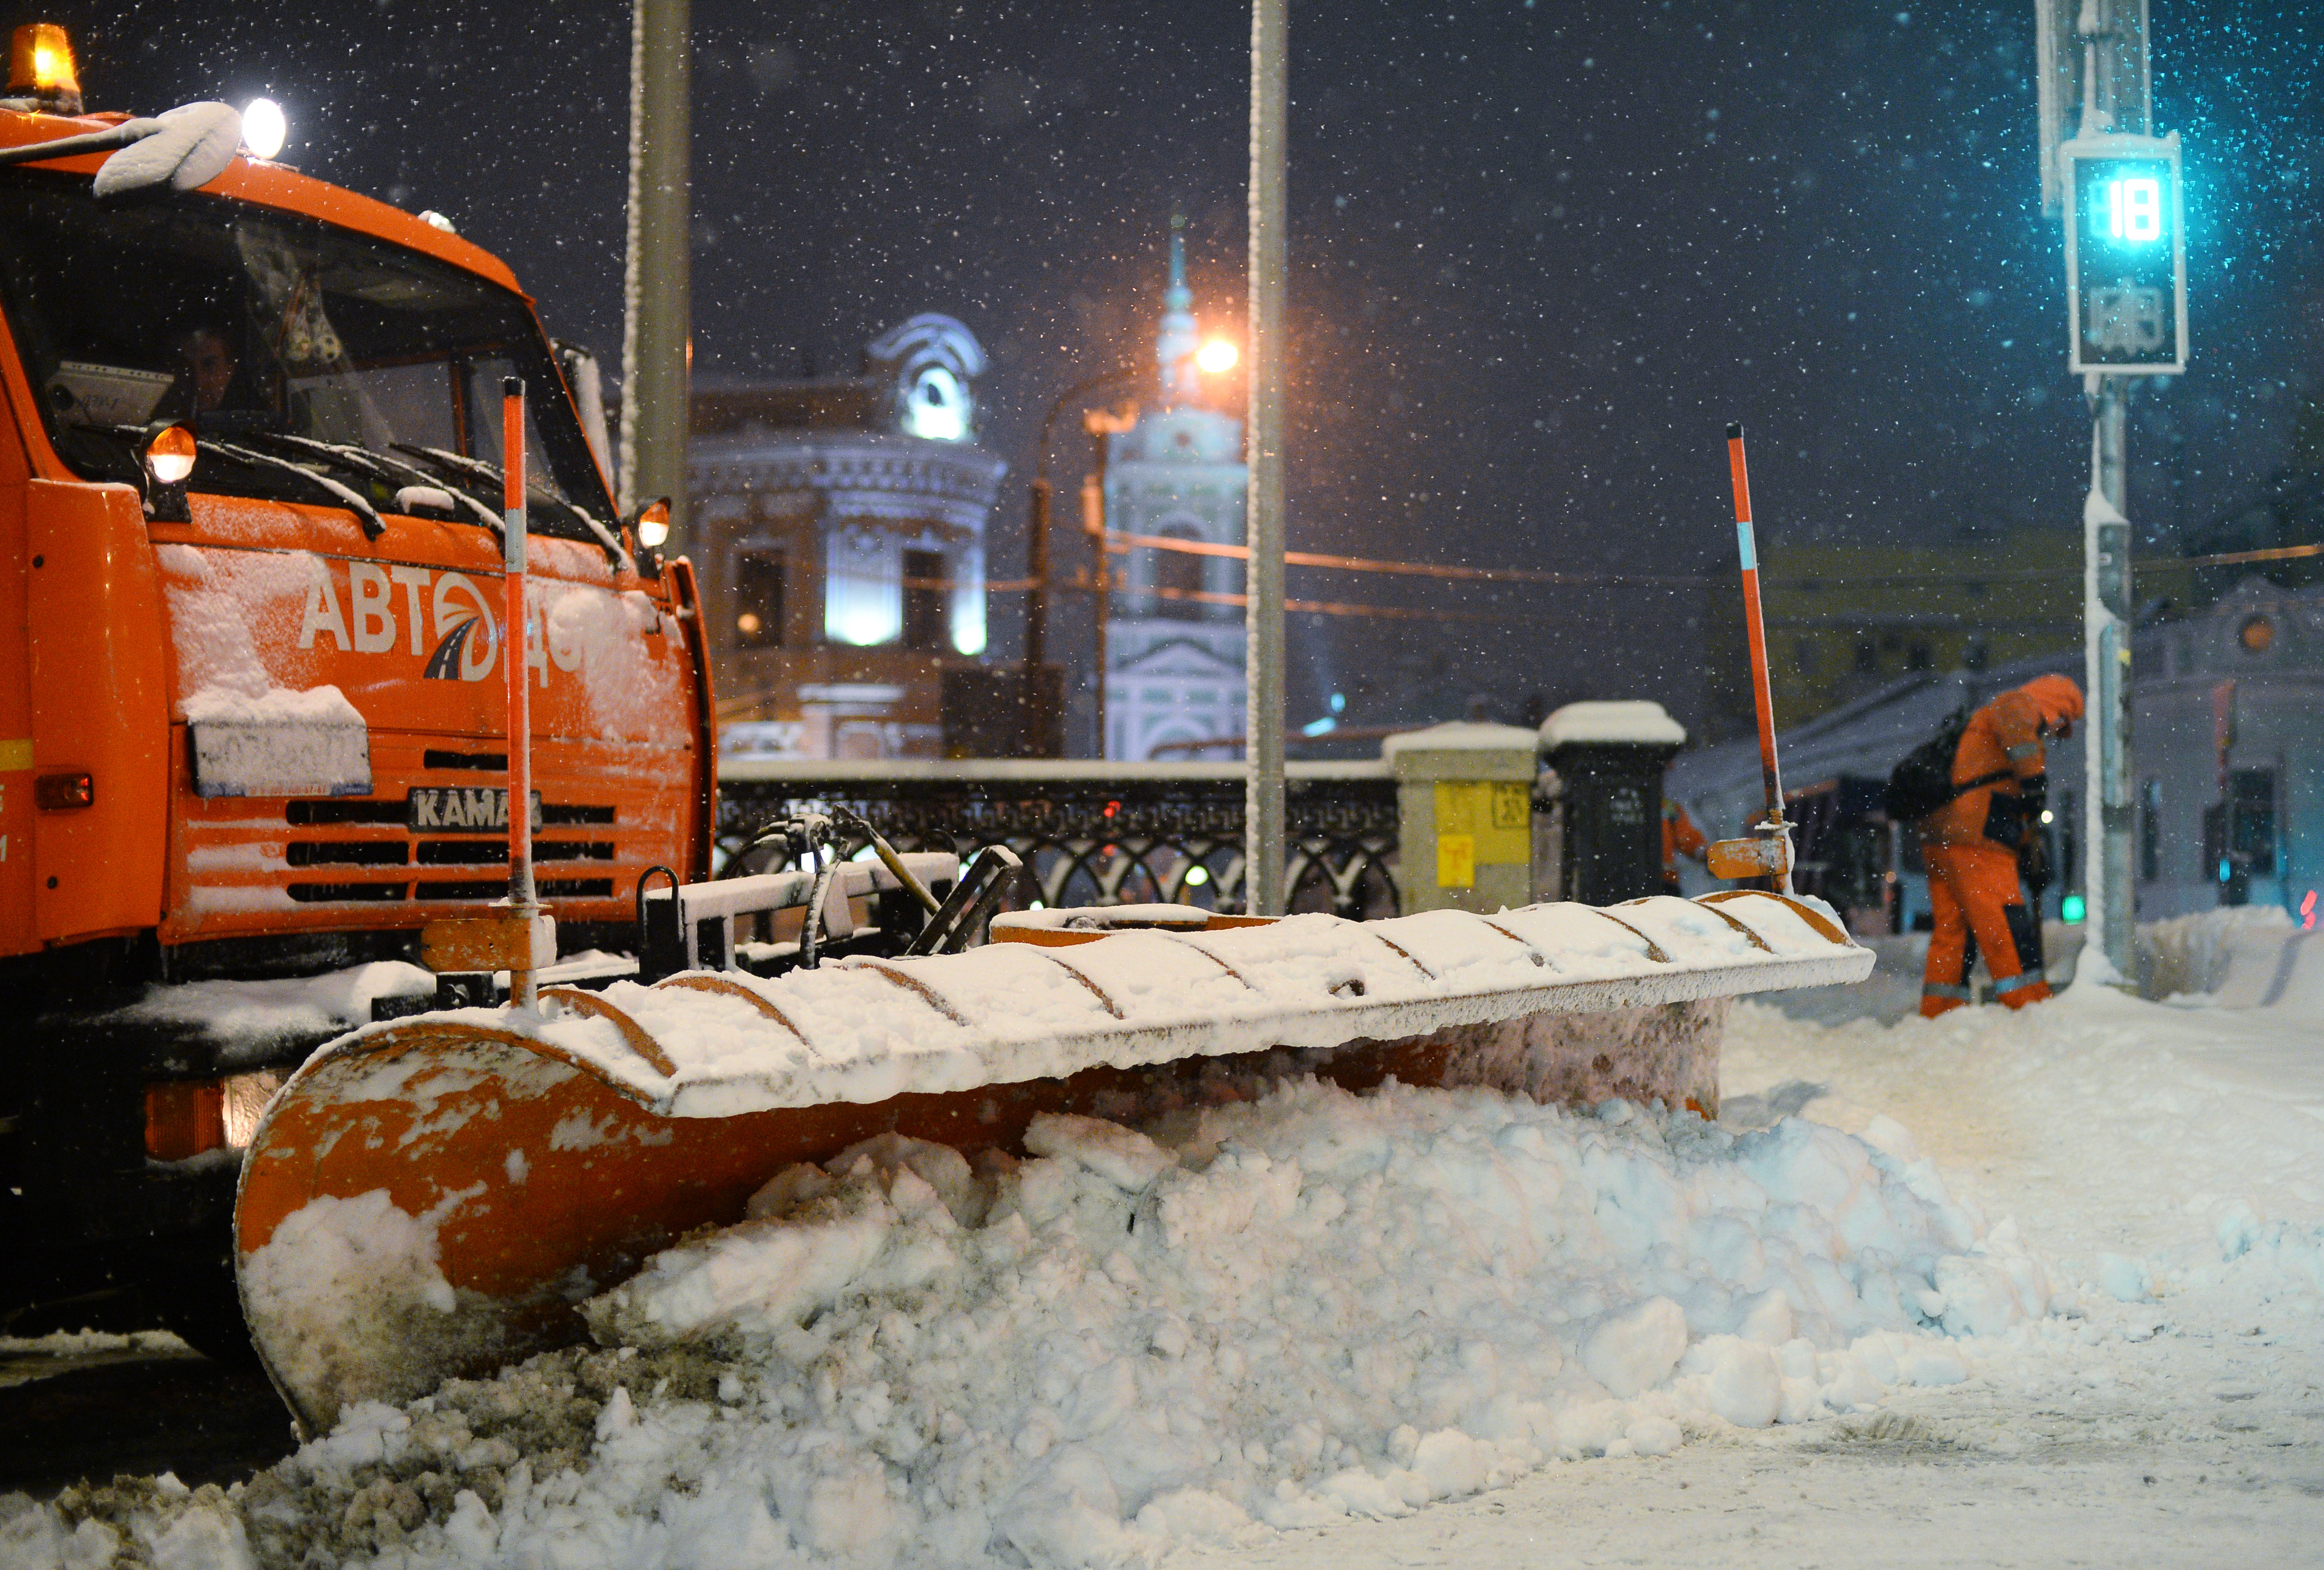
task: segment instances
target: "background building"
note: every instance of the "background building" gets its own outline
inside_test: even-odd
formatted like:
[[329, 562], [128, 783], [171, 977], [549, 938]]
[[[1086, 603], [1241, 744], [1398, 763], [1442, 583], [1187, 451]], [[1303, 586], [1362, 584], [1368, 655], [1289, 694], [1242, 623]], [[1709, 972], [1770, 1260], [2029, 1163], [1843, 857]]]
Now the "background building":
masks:
[[941, 315], [917, 315], [871, 343], [860, 375], [699, 386], [691, 398], [689, 553], [700, 571], [724, 750], [764, 756], [868, 759], [943, 755], [943, 672], [975, 662], [985, 648], [984, 547], [987, 523], [1006, 465], [977, 446], [974, 380], [986, 368], [982, 350], [963, 324]]
[[2324, 584], [2291, 588], [2254, 575], [2200, 611], [2140, 628], [2134, 641], [2133, 753], [2138, 810], [2135, 852], [2142, 918], [2169, 917], [2224, 903], [2279, 904], [2312, 927], [2324, 882]]
[[[1239, 754], [1246, 709], [1244, 612], [1236, 604], [1205, 603], [1205, 595], [1230, 598], [1242, 593], [1243, 566], [1237, 559], [1145, 547], [1116, 559], [1120, 582], [1104, 631], [1107, 667], [1104, 756], [1130, 761], [1190, 753], [1186, 743], [1214, 740], [1235, 743], [1209, 752], [1211, 757]], [[1197, 365], [1198, 331], [1185, 276], [1181, 220], [1174, 219], [1170, 249], [1170, 282], [1157, 341], [1160, 403], [1126, 431], [1107, 436], [1103, 486], [1107, 528], [1114, 532], [1238, 547], [1243, 544], [1247, 478], [1240, 421], [1204, 406]]]
[[[1985, 670], [2081, 650], [2081, 541], [2080, 531], [1963, 529], [1950, 537], [1906, 546], [1775, 542], [1763, 554], [1763, 597], [1773, 702], [1780, 725], [1803, 724], [1919, 673]], [[1713, 589], [1706, 625], [1718, 734], [1736, 735], [1755, 726], [1742, 622], [1731, 588]]]

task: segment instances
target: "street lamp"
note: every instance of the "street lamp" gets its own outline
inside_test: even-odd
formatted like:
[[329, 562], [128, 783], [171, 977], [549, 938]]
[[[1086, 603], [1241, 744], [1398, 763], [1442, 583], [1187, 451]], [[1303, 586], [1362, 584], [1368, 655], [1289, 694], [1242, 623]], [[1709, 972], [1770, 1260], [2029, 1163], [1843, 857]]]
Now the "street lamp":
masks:
[[[1121, 368], [1083, 380], [1067, 388], [1049, 405], [1041, 426], [1035, 475], [1029, 485], [1028, 575], [1030, 579], [1024, 636], [1024, 662], [1029, 675], [1046, 662], [1050, 560], [1049, 540], [1055, 489], [1049, 476], [1055, 425], [1065, 411], [1103, 392], [1134, 383], [1152, 373], [1139, 368]], [[1098, 754], [1104, 756], [1106, 655], [1104, 645], [1109, 566], [1102, 522], [1097, 531], [1097, 685]], [[1193, 357], [1199, 371], [1214, 374], [1232, 369], [1240, 361], [1240, 350], [1231, 339], [1215, 338], [1204, 343]], [[1097, 437], [1129, 429], [1129, 420], [1101, 422], [1094, 417], [1084, 422], [1091, 434]]]

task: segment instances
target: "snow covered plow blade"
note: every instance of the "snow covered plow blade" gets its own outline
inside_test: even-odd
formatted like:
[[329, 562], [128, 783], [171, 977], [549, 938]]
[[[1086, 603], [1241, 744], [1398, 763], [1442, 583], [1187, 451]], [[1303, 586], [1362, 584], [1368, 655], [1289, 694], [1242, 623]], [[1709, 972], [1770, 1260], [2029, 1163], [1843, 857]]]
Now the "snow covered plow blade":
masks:
[[302, 1424], [320, 1432], [353, 1400], [403, 1399], [586, 1334], [578, 1307], [696, 1228], [733, 1224], [776, 1175], [890, 1131], [976, 1151], [1017, 1151], [1037, 1113], [1074, 1113], [1127, 1122], [1256, 1094], [1276, 1079], [1311, 1073], [1360, 1090], [1392, 1076], [1407, 1084], [1489, 1086], [1547, 1101], [1655, 1100], [1717, 1114], [1717, 1048], [1729, 997], [1862, 979], [1874, 959], [1816, 910], [1776, 894], [1734, 891], [1696, 901], [1658, 897], [1606, 910], [1555, 903], [1485, 917], [1447, 910], [1363, 924], [1318, 915], [1203, 930], [1029, 931], [959, 955], [851, 960], [764, 980], [733, 972], [693, 972], [594, 994], [550, 989], [540, 1011], [455, 1010], [372, 1027], [319, 1050], [279, 1094], [252, 1141], [236, 1207], [237, 1258], [244, 1305], [258, 1349]]

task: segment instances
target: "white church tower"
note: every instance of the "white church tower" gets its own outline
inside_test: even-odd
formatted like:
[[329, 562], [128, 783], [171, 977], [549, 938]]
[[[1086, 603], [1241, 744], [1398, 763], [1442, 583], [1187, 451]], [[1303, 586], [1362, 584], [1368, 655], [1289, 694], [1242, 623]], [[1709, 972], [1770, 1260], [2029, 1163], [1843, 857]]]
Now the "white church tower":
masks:
[[[1106, 630], [1108, 670], [1104, 753], [1109, 759], [1139, 761], [1156, 756], [1180, 761], [1239, 757], [1246, 707], [1245, 617], [1240, 605], [1205, 601], [1242, 593], [1243, 564], [1235, 559], [1148, 548], [1120, 557], [1121, 578]], [[1240, 422], [1204, 406], [1196, 358], [1200, 340], [1185, 270], [1182, 215], [1174, 215], [1170, 240], [1170, 279], [1157, 338], [1160, 402], [1126, 432], [1109, 436], [1104, 492], [1107, 528], [1113, 531], [1231, 546], [1244, 544], [1246, 480]], [[1205, 740], [1235, 743], [1202, 750], [1183, 745]]]

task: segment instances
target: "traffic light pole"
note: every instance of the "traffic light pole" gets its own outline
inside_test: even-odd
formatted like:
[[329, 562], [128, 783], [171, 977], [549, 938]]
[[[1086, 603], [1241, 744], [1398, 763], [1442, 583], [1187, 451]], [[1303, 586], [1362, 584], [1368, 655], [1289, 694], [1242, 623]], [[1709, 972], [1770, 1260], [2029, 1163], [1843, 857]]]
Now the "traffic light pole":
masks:
[[[2035, 0], [2044, 209], [2065, 219], [2071, 363], [2083, 375], [2093, 418], [2090, 482], [2085, 503], [2085, 769], [2081, 864], [2089, 939], [2123, 977], [2134, 975], [2135, 887], [2130, 706], [2132, 605], [2127, 494], [2127, 406], [2134, 374], [2177, 373], [2185, 360], [2184, 275], [2176, 142], [2153, 139], [2148, 0]], [[2156, 256], [2171, 263], [2168, 281], [2150, 271]], [[2076, 136], [2063, 137], [2070, 116]]]
[[2090, 938], [2122, 976], [2133, 976], [2135, 919], [2130, 700], [2131, 646], [2130, 529], [2126, 517], [2126, 413], [2130, 378], [2095, 374], [2088, 378], [2093, 417], [2091, 485], [2085, 507], [2085, 642], [2086, 702], [2084, 853], [2086, 917]]

